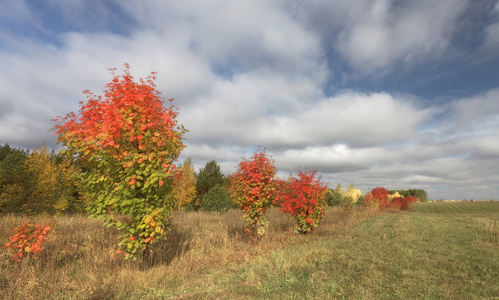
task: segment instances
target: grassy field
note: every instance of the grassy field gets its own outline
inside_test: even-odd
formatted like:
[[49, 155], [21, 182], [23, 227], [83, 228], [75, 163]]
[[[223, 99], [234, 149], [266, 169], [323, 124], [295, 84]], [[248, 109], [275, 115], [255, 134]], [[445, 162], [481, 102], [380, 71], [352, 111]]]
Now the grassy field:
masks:
[[[407, 212], [391, 211], [382, 213], [365, 209], [348, 212], [330, 208], [323, 223], [313, 235], [292, 235], [293, 220], [276, 210], [270, 211], [268, 235], [256, 245], [243, 238], [243, 224], [237, 209], [222, 215], [187, 212], [178, 212], [173, 215], [173, 227], [168, 240], [157, 245], [155, 254], [149, 262], [128, 262], [112, 254], [113, 231], [103, 228], [101, 222], [80, 217], [58, 217], [53, 220], [54, 227], [51, 238], [39, 259], [25, 261], [20, 267], [12, 263], [6, 251], [0, 253], [0, 299], [244, 299], [316, 299], [337, 298], [360, 299], [489, 299], [499, 296], [499, 202], [446, 202], [440, 203], [416, 203]], [[0, 221], [0, 243], [7, 243], [9, 230], [22, 221], [21, 217], [2, 217]], [[40, 217], [36, 221], [40, 223], [51, 219]]]

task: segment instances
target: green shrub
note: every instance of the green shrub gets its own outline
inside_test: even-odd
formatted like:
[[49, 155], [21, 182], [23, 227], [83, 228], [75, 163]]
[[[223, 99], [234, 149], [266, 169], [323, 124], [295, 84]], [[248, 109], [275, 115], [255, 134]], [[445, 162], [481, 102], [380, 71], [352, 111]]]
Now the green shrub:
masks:
[[214, 211], [223, 213], [235, 207], [234, 206], [233, 202], [225, 186], [221, 185], [216, 185], [209, 190], [203, 197], [201, 201], [200, 206], [201, 210], [206, 211]]
[[342, 202], [343, 198], [343, 194], [335, 190], [332, 190], [330, 188], [326, 196], [326, 201], [330, 207], [339, 206]]

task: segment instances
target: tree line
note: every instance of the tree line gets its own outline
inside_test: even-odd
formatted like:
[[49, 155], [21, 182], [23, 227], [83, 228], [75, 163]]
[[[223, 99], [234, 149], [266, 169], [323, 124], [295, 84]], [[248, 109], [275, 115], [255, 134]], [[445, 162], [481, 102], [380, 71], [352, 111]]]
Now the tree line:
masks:
[[[0, 147], [0, 213], [45, 214], [78, 213], [84, 212], [85, 200], [84, 193], [78, 189], [78, 172], [82, 170], [77, 161], [68, 159], [59, 153], [47, 149], [46, 145], [42, 144], [37, 149], [29, 150], [14, 148], [6, 144]], [[190, 158], [177, 167], [182, 172], [179, 180], [172, 190], [173, 210], [197, 210], [217, 212], [222, 213], [237, 207], [230, 195], [227, 186], [229, 182], [227, 176], [222, 173], [219, 164], [214, 160], [208, 162], [196, 172]], [[340, 183], [334, 189], [328, 188], [325, 198], [325, 203], [330, 207], [338, 206], [346, 208], [353, 208], [364, 203], [365, 195], [350, 183], [345, 190]], [[404, 197], [414, 197], [422, 201], [427, 201], [427, 192], [422, 189], [409, 189], [405, 190], [389, 190], [390, 196], [396, 193]]]

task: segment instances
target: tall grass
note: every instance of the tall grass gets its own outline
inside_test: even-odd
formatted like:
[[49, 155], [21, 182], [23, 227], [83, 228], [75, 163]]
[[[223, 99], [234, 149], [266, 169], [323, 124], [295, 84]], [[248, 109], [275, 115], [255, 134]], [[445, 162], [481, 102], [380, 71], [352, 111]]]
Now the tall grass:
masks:
[[[126, 261], [115, 253], [116, 231], [103, 226], [103, 222], [94, 219], [90, 220], [83, 216], [33, 217], [29, 221], [39, 224], [51, 223], [52, 228], [43, 250], [37, 259], [32, 258], [26, 259], [20, 265], [11, 261], [11, 253], [0, 251], [0, 299], [116, 299], [145, 297], [153, 298], [166, 298], [172, 296], [171, 291], [184, 285], [187, 279], [202, 278], [212, 268], [224, 268], [253, 260], [278, 249], [283, 249], [302, 244], [306, 240], [339, 234], [348, 228], [379, 213], [368, 209], [361, 209], [349, 212], [337, 208], [329, 210], [316, 233], [302, 236], [293, 234], [294, 220], [276, 209], [271, 209], [266, 216], [270, 222], [267, 234], [262, 240], [255, 243], [244, 236], [244, 226], [240, 211], [233, 210], [221, 215], [202, 212], [175, 212], [172, 216], [172, 225], [166, 240], [156, 243], [153, 248], [153, 253], [147, 261]], [[17, 216], [2, 216], [0, 220], [0, 245], [7, 244], [11, 229], [29, 219]]]

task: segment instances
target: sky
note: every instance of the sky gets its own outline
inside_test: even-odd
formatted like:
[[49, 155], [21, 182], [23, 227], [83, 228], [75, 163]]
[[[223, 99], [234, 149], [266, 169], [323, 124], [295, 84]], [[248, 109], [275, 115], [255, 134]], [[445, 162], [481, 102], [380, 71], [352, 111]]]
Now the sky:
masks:
[[425, 189], [430, 199], [499, 199], [499, 2], [484, 0], [423, 0], [419, 1], [387, 0], [239, 0], [182, 1], [88, 0], [1, 0], [0, 5], [0, 145], [34, 149], [44, 142], [51, 148], [58, 149], [51, 119], [79, 109], [78, 102], [85, 100], [84, 89], [100, 95], [111, 78], [108, 68], [124, 69], [124, 62], [131, 64], [131, 73], [136, 79], [147, 77], [151, 71], [158, 72], [156, 83], [165, 99], [175, 98], [174, 104], [180, 109], [178, 120], [188, 131], [180, 160], [191, 158], [196, 170], [215, 159], [224, 173], [234, 172], [242, 157], [249, 157], [260, 145], [272, 156], [281, 177], [300, 170], [317, 170], [331, 187], [353, 185], [365, 193], [379, 185], [389, 189]]

